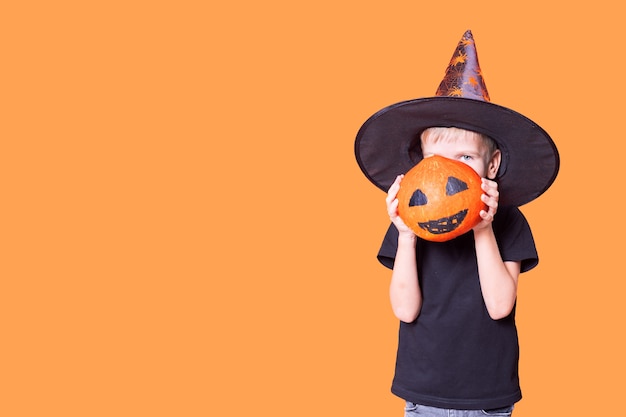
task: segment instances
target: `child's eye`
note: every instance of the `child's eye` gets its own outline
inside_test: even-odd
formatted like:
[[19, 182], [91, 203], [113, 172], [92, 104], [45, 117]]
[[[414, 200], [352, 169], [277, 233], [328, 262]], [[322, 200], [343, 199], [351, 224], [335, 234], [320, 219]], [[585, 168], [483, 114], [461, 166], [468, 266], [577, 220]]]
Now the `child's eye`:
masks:
[[469, 161], [473, 159], [473, 157], [469, 155], [462, 155], [461, 158], [461, 160], [465, 161]]

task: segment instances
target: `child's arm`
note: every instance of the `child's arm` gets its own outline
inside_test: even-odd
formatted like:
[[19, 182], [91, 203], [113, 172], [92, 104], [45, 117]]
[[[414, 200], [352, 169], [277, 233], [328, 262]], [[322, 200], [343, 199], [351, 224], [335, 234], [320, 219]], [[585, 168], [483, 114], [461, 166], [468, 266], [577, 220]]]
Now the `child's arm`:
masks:
[[493, 218], [497, 210], [499, 193], [495, 182], [488, 180], [483, 180], [483, 189], [485, 193], [482, 197], [488, 207], [488, 211], [481, 211], [482, 222], [474, 228], [474, 234], [480, 284], [483, 298], [491, 319], [497, 320], [508, 316], [514, 307], [517, 294], [517, 285], [521, 262], [503, 262], [496, 241], [492, 226]]
[[407, 227], [397, 213], [398, 201], [396, 197], [403, 176], [398, 176], [390, 188], [386, 200], [388, 213], [392, 221], [398, 230], [398, 244], [390, 286], [390, 298], [393, 311], [397, 318], [404, 322], [410, 323], [414, 321], [417, 317], [421, 308], [422, 300], [418, 279], [415, 248], [417, 238], [411, 229]]

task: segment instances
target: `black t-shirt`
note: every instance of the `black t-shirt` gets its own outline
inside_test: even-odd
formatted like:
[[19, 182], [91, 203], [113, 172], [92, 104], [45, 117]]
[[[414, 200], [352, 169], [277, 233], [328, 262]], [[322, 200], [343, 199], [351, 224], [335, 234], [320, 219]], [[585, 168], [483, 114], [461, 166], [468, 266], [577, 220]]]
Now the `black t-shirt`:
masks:
[[[416, 247], [419, 279], [423, 302], [418, 318], [412, 323], [400, 323], [396, 370], [391, 392], [406, 400], [428, 406], [457, 409], [489, 409], [511, 405], [521, 399], [518, 374], [519, 351], [514, 309], [508, 317], [500, 320], [491, 320], [481, 294], [473, 235], [471, 231], [450, 241], [437, 243], [418, 239]], [[531, 269], [539, 262], [529, 225], [519, 209], [501, 207], [494, 218], [493, 227], [503, 261], [520, 261], [522, 273]], [[397, 229], [391, 224], [377, 257], [383, 265], [392, 269], [397, 247]]]

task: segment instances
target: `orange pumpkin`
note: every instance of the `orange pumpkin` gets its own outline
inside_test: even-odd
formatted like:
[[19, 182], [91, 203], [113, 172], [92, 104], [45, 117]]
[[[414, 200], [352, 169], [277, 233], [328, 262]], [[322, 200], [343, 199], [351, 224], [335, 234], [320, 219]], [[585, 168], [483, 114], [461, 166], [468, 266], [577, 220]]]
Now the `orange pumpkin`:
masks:
[[437, 242], [450, 240], [467, 232], [480, 222], [480, 211], [487, 208], [480, 198], [483, 193], [481, 186], [481, 178], [471, 167], [461, 162], [435, 155], [425, 158], [404, 175], [397, 197], [399, 201], [398, 212], [404, 223], [414, 231], [416, 235], [424, 239]]

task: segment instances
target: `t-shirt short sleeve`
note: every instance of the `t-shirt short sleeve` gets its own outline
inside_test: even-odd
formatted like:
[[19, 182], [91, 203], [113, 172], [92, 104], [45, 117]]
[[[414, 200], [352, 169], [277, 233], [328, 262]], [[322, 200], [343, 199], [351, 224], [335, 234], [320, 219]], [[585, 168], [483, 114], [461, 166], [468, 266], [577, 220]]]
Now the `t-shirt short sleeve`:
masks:
[[393, 223], [391, 223], [385, 235], [377, 256], [377, 258], [381, 264], [390, 269], [393, 269], [397, 248], [398, 233], [397, 229]]
[[525, 217], [517, 207], [501, 208], [496, 215], [498, 222], [494, 221], [494, 231], [503, 261], [517, 261], [521, 262], [521, 268], [520, 272], [526, 272], [537, 266], [539, 260], [535, 244], [530, 227]]

